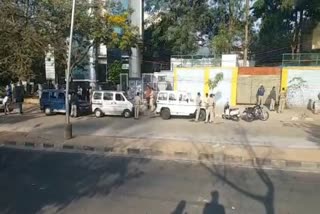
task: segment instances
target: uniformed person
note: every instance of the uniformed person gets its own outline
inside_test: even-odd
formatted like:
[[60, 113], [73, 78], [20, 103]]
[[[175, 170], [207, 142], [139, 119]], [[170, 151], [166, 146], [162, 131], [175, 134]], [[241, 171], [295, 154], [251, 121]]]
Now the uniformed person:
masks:
[[[210, 97], [206, 100], [208, 100], [208, 105], [206, 113], [206, 123], [210, 122], [211, 124], [213, 122], [214, 114], [214, 104], [215, 106], [214, 101], [215, 103], [213, 94], [210, 94]], [[209, 120], [210, 117], [210, 121]]]
[[200, 114], [201, 109], [201, 105], [202, 101], [201, 100], [201, 95], [199, 91], [196, 98], [196, 115], [195, 122], [198, 122]]
[[135, 111], [134, 115], [134, 119], [139, 119], [139, 114], [140, 110], [141, 100], [139, 92], [138, 91], [134, 99], [134, 107]]
[[282, 89], [279, 96], [279, 106], [278, 113], [282, 113], [284, 110], [286, 102], [286, 98], [287, 94], [285, 88], [282, 88]]

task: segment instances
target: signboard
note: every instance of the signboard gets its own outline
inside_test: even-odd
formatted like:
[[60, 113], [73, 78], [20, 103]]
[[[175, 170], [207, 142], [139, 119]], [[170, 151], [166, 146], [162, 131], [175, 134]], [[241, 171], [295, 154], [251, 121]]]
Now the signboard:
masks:
[[55, 63], [54, 52], [53, 48], [48, 47], [50, 48], [49, 49], [47, 53], [46, 54], [45, 61], [45, 65], [46, 79], [49, 80], [55, 80]]

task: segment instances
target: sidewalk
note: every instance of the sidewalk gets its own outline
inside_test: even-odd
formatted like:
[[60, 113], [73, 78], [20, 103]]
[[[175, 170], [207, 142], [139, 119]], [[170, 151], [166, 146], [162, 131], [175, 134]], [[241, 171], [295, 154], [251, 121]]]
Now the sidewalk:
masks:
[[70, 140], [64, 141], [62, 134], [58, 135], [42, 135], [19, 132], [0, 132], [0, 144], [7, 147], [41, 149], [56, 151], [62, 150], [66, 151], [85, 152], [115, 156], [132, 156], [142, 158], [152, 158], [170, 160], [180, 160], [196, 162], [202, 161], [217, 164], [228, 164], [252, 167], [260, 167], [273, 168], [287, 170], [320, 172], [320, 149], [303, 149], [277, 148], [269, 146], [253, 146], [244, 141], [237, 145], [229, 144], [219, 144], [197, 143], [190, 141], [186, 141], [158, 139], [129, 138], [121, 137], [87, 136], [77, 136]]

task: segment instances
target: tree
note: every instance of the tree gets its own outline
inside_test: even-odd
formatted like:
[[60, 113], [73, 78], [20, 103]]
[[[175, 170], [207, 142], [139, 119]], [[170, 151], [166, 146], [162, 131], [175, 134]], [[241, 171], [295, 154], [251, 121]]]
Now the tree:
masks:
[[120, 75], [122, 72], [122, 66], [121, 62], [120, 62], [116, 60], [116, 61], [113, 62], [108, 68], [108, 78], [111, 82], [115, 84], [119, 84], [120, 82]]
[[[21, 79], [33, 79], [36, 73], [32, 69], [34, 63], [41, 61], [50, 44], [53, 47], [55, 52], [57, 63], [63, 73], [65, 69], [66, 65], [67, 44], [66, 40], [69, 34], [72, 1], [66, 0], [18, 0], [13, 2], [9, 0], [4, 0], [0, 5], [1, 14], [0, 15], [0, 58], [0, 70], [9, 72], [13, 75], [17, 76]], [[86, 0], [77, 0], [76, 7], [74, 33], [74, 42], [80, 45], [75, 45], [72, 54], [72, 67], [79, 66], [92, 46], [96, 46], [99, 44], [104, 44], [108, 47], [116, 47], [125, 50], [130, 50], [131, 47], [137, 45], [139, 40], [138, 35], [138, 29], [131, 25], [129, 18], [131, 10], [124, 10], [117, 4], [108, 2], [106, 5], [101, 0], [94, 0], [90, 2]]]
[[208, 85], [210, 90], [214, 90], [218, 85], [220, 81], [221, 82], [223, 80], [224, 76], [222, 72], [221, 72], [217, 74], [216, 74], [215, 78], [213, 80], [209, 80], [207, 83]]
[[[153, 7], [151, 7], [152, 12], [155, 13], [149, 27], [145, 30], [151, 35], [145, 41], [146, 45], [153, 46], [149, 49], [155, 49], [157, 50], [166, 49], [172, 54], [190, 54], [194, 53], [198, 50], [199, 46], [204, 39], [203, 36], [209, 32], [214, 20], [210, 11], [207, 0], [176, 0], [174, 1], [161, 1]], [[155, 12], [155, 8], [158, 8], [157, 12]], [[153, 2], [149, 0], [148, 3]]]
[[279, 64], [283, 53], [297, 53], [301, 52], [303, 30], [308, 26], [311, 26], [320, 20], [320, 1], [316, 0], [257, 0], [253, 6], [253, 14], [256, 18], [261, 20], [261, 26], [257, 36], [257, 40], [253, 46], [253, 50], [255, 53], [256, 59], [258, 64], [267, 64], [274, 63]]

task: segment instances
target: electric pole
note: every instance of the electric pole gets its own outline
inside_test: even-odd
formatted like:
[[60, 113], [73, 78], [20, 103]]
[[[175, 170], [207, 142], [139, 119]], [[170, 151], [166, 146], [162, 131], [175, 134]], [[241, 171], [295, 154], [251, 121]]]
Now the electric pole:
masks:
[[73, 0], [72, 5], [72, 11], [70, 29], [69, 46], [68, 57], [67, 68], [66, 81], [66, 85], [65, 102], [66, 114], [66, 118], [65, 131], [64, 136], [66, 140], [72, 138], [72, 123], [71, 125], [70, 120], [69, 109], [70, 111], [69, 104], [70, 104], [69, 99], [69, 92], [70, 82], [71, 66], [71, 62], [72, 46], [73, 36], [74, 20], [75, 8], [75, 4], [76, 0]]
[[247, 67], [248, 53], [248, 46], [249, 40], [248, 42], [249, 26], [249, 10], [250, 6], [249, 4], [249, 0], [246, 0], [245, 11], [245, 18], [246, 16], [245, 20], [246, 24], [245, 22], [245, 34], [244, 49], [243, 66], [246, 67]]

